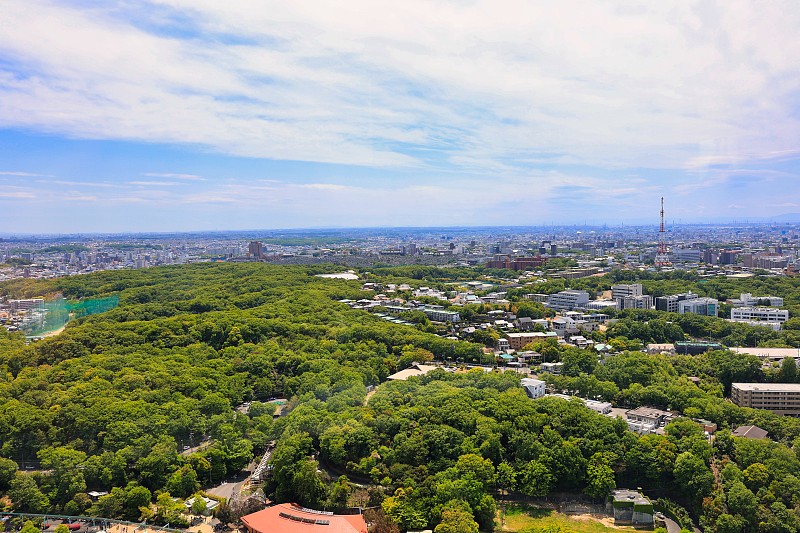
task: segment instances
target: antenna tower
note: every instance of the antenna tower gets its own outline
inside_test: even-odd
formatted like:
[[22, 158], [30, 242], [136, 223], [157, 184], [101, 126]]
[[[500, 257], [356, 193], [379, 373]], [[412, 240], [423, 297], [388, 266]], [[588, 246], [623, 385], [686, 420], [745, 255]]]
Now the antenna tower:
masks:
[[658, 250], [655, 259], [655, 266], [660, 267], [671, 266], [666, 244], [666, 240], [664, 218], [664, 199], [662, 195], [661, 200], [660, 224]]

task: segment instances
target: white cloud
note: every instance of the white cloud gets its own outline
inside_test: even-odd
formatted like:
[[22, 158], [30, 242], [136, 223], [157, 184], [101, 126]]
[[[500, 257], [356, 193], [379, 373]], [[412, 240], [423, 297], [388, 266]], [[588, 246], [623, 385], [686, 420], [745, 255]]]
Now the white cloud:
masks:
[[180, 180], [205, 181], [205, 178], [198, 175], [193, 174], [177, 173], [146, 173], [142, 175], [147, 177], [166, 178], [178, 179]]
[[126, 184], [136, 186], [148, 186], [167, 187], [179, 185], [180, 184], [176, 182], [154, 181], [128, 181]]
[[0, 171], [0, 175], [8, 176], [21, 177], [52, 177], [51, 175], [34, 173], [27, 172], [13, 171]]
[[[800, 13], [792, 2], [648, 3], [636, 6], [580, 0], [539, 4], [519, 0], [500, 4], [483, 0], [468, 3], [364, 0], [315, 2], [313, 8], [301, 2], [174, 0], [92, 7], [36, 0], [5, 0], [0, 31], [0, 54], [18, 61], [18, 71], [0, 70], [0, 124], [85, 138], [127, 139], [200, 145], [234, 155], [390, 167], [440, 167], [477, 173], [511, 175], [539, 162], [619, 167], [701, 168], [710, 165], [742, 162], [754, 155], [793, 151], [800, 143], [800, 128], [792, 96], [800, 84], [798, 68]], [[173, 12], [181, 13], [184, 37], [172, 36], [162, 27]], [[148, 177], [194, 179], [175, 173], [151, 173]]]

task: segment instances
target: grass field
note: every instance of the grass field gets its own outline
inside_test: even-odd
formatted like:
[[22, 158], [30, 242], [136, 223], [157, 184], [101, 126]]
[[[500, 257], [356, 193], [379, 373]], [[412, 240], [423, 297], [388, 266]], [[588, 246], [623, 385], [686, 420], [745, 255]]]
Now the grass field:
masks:
[[632, 533], [638, 530], [628, 527], [619, 527], [610, 525], [612, 521], [609, 517], [606, 521], [609, 525], [604, 524], [598, 519], [593, 519], [587, 516], [574, 517], [565, 515], [549, 509], [545, 509], [523, 505], [514, 504], [508, 506], [505, 516], [505, 521], [502, 531], [519, 532], [526, 528], [532, 527], [547, 533]]

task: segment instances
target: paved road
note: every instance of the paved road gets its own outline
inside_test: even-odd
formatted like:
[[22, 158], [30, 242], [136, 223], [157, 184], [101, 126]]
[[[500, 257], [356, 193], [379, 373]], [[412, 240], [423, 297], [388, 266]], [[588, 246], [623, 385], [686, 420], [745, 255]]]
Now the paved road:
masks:
[[216, 496], [223, 497], [230, 501], [232, 495], [240, 492], [244, 484], [245, 480], [230, 482], [226, 481], [216, 487], [210, 489], [205, 491]]
[[668, 533], [679, 533], [681, 529], [681, 527], [673, 520], [668, 517], [665, 517], [665, 521]]

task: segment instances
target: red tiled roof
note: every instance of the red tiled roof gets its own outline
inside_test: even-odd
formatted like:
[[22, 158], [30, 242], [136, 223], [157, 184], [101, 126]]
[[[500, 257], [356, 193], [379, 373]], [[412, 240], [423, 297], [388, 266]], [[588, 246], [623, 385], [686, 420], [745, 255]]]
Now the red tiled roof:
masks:
[[332, 515], [313, 512], [293, 504], [286, 503], [275, 505], [241, 518], [249, 531], [257, 533], [367, 533], [367, 527], [362, 515]]

